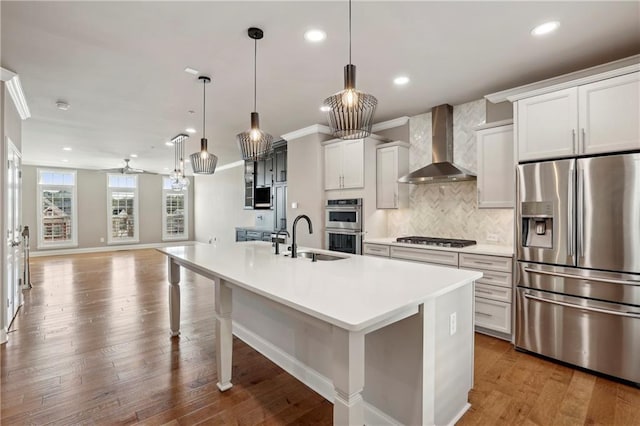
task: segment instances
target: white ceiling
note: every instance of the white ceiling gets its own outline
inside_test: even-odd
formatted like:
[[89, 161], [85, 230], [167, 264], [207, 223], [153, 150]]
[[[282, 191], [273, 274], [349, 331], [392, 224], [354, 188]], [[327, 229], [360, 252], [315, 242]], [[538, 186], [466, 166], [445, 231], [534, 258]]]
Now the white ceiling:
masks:
[[[318, 108], [325, 97], [342, 89], [343, 67], [348, 60], [347, 2], [28, 2], [1, 1], [1, 65], [19, 74], [33, 116], [23, 124], [23, 151], [25, 163], [92, 168], [118, 167], [131, 153], [139, 154], [131, 166], [162, 172], [173, 164], [173, 151], [163, 143], [189, 126], [199, 130], [188, 143], [188, 152], [197, 151], [202, 128], [202, 85], [183, 69], [188, 66], [212, 77], [213, 83], [207, 86], [207, 134], [210, 150], [220, 156], [220, 165], [240, 159], [234, 135], [248, 128], [253, 98], [253, 41], [246, 36], [246, 28], [258, 25], [266, 34], [258, 44], [258, 105], [262, 129], [276, 136], [326, 120]], [[640, 53], [640, 2], [359, 2], [353, 3], [353, 62], [358, 68], [357, 87], [379, 98], [376, 122], [422, 113], [441, 103], [459, 104], [501, 90]], [[561, 28], [551, 36], [536, 39], [529, 34], [532, 27], [548, 20], [560, 20]], [[310, 27], [322, 28], [329, 35], [325, 43], [313, 45], [306, 42], [302, 34]], [[394, 87], [391, 79], [400, 74], [410, 75], [411, 82], [403, 88]], [[67, 112], [56, 109], [55, 102], [62, 99], [72, 106]], [[63, 146], [73, 147], [71, 152], [62, 151]]]

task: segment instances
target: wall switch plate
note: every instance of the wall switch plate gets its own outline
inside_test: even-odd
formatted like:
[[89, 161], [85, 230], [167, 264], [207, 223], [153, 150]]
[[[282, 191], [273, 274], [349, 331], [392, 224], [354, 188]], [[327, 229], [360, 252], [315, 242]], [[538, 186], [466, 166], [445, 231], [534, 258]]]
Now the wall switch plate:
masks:
[[452, 336], [456, 333], [457, 329], [457, 313], [455, 312], [451, 314], [450, 313], [449, 330], [449, 335]]
[[292, 202], [291, 204], [291, 208], [293, 209], [297, 209], [298, 207], [298, 203], [296, 202]]
[[487, 233], [486, 237], [487, 241], [492, 242], [498, 242], [498, 234], [491, 233]]

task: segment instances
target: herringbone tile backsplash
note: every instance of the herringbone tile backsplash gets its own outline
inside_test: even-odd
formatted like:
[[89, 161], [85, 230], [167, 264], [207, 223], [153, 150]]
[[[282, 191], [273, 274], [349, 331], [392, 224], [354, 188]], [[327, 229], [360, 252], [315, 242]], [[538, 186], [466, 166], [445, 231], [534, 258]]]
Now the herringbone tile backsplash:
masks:
[[[479, 209], [477, 205], [477, 189], [475, 181], [434, 184], [410, 185], [410, 208], [388, 212], [388, 232], [390, 236], [418, 235], [425, 236], [473, 239], [482, 244], [500, 244], [511, 245], [513, 241], [514, 226], [512, 209]], [[485, 116], [485, 100], [478, 100], [454, 107], [454, 162], [474, 172], [477, 172], [477, 156], [474, 127], [484, 122]], [[412, 171], [431, 163], [431, 112], [410, 118], [410, 170]], [[493, 234], [498, 238], [497, 242], [487, 240], [488, 234]]]

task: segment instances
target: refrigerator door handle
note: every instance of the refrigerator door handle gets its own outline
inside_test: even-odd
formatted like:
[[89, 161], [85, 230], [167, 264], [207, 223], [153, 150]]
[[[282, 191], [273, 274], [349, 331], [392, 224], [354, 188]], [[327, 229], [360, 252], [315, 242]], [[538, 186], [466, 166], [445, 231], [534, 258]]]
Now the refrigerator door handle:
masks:
[[599, 277], [584, 276], [564, 273], [560, 272], [555, 272], [536, 269], [524, 267], [524, 271], [535, 274], [546, 275], [560, 277], [564, 278], [585, 280], [599, 282], [614, 284], [626, 285], [635, 286], [640, 286], [640, 281], [628, 280], [619, 280], [607, 278]]
[[580, 305], [559, 301], [535, 296], [525, 292], [523, 296], [527, 299], [535, 300], [541, 302], [553, 304], [571, 308], [579, 309], [588, 311], [601, 313], [625, 317], [640, 319], [640, 312], [622, 312], [599, 308]]
[[584, 203], [584, 169], [578, 167], [578, 185], [577, 193], [578, 191], [577, 214], [577, 225], [578, 227], [577, 232], [577, 255], [580, 257], [584, 257], [584, 216], [585, 212]]
[[575, 253], [574, 250], [574, 243], [575, 239], [574, 232], [574, 212], [575, 196], [574, 192], [575, 180], [575, 171], [572, 165], [569, 171], [569, 175], [567, 193], [568, 202], [567, 215], [567, 255], [573, 257]]

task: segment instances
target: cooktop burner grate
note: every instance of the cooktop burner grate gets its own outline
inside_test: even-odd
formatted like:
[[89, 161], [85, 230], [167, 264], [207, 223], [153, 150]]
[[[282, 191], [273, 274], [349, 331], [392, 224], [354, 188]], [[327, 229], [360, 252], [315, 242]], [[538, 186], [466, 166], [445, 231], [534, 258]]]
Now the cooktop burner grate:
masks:
[[427, 237], [413, 236], [406, 237], [397, 237], [396, 242], [434, 246], [445, 247], [460, 248], [468, 246], [475, 245], [477, 241], [471, 240], [441, 238]]

